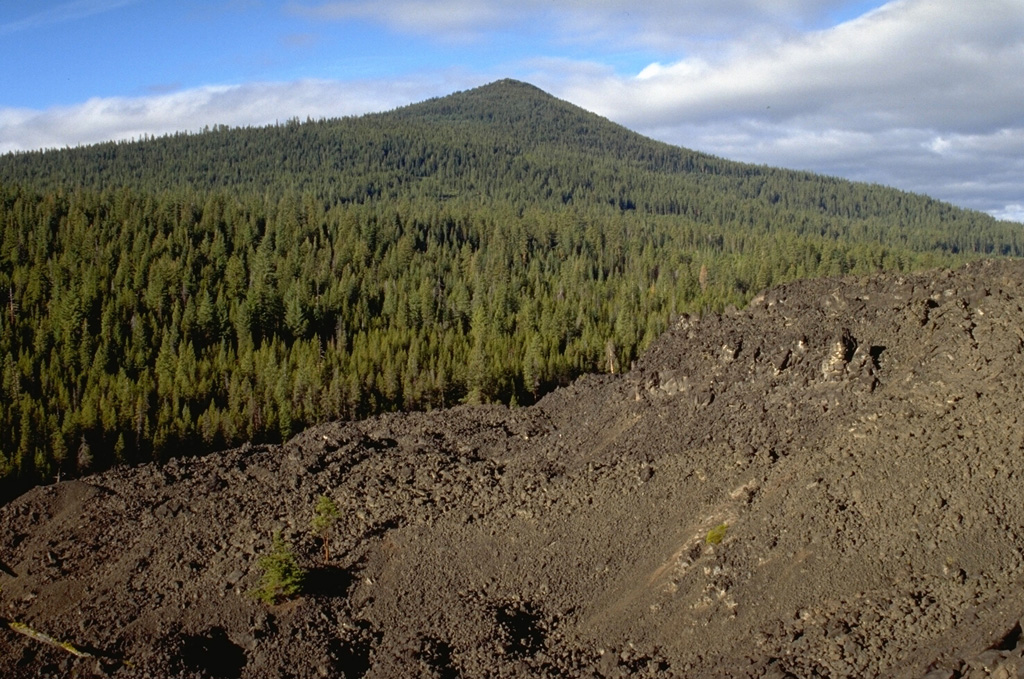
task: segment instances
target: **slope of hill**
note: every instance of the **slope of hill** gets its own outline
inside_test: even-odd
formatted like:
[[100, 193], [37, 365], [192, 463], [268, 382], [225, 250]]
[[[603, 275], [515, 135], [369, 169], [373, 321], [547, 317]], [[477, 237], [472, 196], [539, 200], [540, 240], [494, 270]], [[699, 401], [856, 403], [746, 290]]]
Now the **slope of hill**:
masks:
[[[1024, 670], [1024, 506], [1020, 501], [1020, 462], [1024, 446], [1024, 263], [1003, 261], [911, 275], [888, 274], [803, 281], [772, 289], [742, 311], [681, 318], [624, 374], [586, 377], [527, 408], [480, 406], [321, 425], [279, 446], [250, 446], [206, 457], [128, 468], [36, 489], [0, 509], [1, 615], [98, 657], [83, 657], [4, 628], [0, 670], [7, 677], [412, 677], [1014, 677]], [[279, 530], [309, 573], [305, 594], [270, 608], [246, 594], [260, 584], [259, 561]], [[317, 498], [326, 493], [341, 509], [327, 563], [309, 525]]]
[[982, 255], [1024, 255], [1020, 226], [895, 190], [795, 172], [743, 165], [655, 142], [521, 83], [504, 81], [383, 114], [255, 129], [220, 129], [200, 134], [0, 157], [0, 498], [47, 479], [120, 463], [165, 459], [180, 450], [211, 451], [243, 443], [281, 442], [311, 424], [396, 410], [429, 409], [461, 402], [529, 402], [584, 373], [627, 367], [676, 315], [742, 304], [767, 286], [807, 276], [951, 266]]

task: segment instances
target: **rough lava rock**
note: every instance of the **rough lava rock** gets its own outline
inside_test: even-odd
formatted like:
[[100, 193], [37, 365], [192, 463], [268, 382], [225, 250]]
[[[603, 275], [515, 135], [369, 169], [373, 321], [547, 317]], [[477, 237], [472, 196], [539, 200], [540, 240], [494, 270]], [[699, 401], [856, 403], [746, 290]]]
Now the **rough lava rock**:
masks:
[[[83, 657], [2, 626], [0, 674], [5, 677], [465, 677], [930, 677], [1024, 677], [1024, 422], [1024, 262], [993, 261], [951, 271], [806, 281], [768, 291], [742, 311], [679, 320], [626, 375], [586, 377], [527, 408], [466, 407], [318, 426], [279, 446], [249, 446], [215, 455], [126, 468], [36, 489], [0, 508], [0, 615], [84, 651]], [[275, 530], [288, 539], [309, 575], [304, 596], [271, 607], [250, 596]], [[339, 504], [328, 564], [309, 525], [320, 494]]]

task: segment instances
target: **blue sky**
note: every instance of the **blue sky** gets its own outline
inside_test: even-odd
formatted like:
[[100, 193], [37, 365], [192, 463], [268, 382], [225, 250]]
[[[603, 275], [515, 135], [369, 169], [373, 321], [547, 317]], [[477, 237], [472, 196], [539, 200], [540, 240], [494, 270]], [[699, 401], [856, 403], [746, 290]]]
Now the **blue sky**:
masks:
[[260, 125], [295, 117], [329, 117], [379, 111], [508, 77], [518, 78], [654, 138], [738, 160], [803, 169], [917, 191], [1004, 218], [1024, 221], [1024, 28], [1024, 3], [1019, 0], [706, 0], [516, 0], [207, 0], [2, 0], [0, 8], [0, 152], [56, 147], [197, 129], [213, 124]]

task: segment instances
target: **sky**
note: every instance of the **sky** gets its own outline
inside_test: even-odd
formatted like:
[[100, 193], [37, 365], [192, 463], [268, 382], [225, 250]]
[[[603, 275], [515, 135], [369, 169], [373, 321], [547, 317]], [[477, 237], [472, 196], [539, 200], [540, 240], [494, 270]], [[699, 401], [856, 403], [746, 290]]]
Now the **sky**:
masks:
[[0, 0], [0, 153], [199, 130], [208, 125], [253, 126], [381, 111], [507, 78], [520, 79], [654, 139], [736, 160], [816, 172], [922, 193], [1004, 219], [1024, 222], [1024, 0], [515, 0]]

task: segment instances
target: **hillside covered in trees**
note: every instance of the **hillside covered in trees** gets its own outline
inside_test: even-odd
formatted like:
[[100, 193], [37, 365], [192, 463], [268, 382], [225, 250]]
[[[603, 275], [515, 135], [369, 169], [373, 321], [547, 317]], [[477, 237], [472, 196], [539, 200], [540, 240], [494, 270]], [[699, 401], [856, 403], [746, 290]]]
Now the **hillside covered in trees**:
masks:
[[954, 265], [972, 257], [1024, 255], [1021, 227], [913, 194], [804, 173], [740, 164], [647, 139], [522, 83], [505, 81], [382, 114], [245, 129], [227, 129], [0, 157], [0, 474], [8, 493], [59, 473], [219, 449], [248, 441], [279, 441], [316, 422], [399, 409], [427, 409], [462, 402], [527, 402], [585, 372], [621, 370], [678, 314], [741, 304], [767, 286], [802, 277]]

